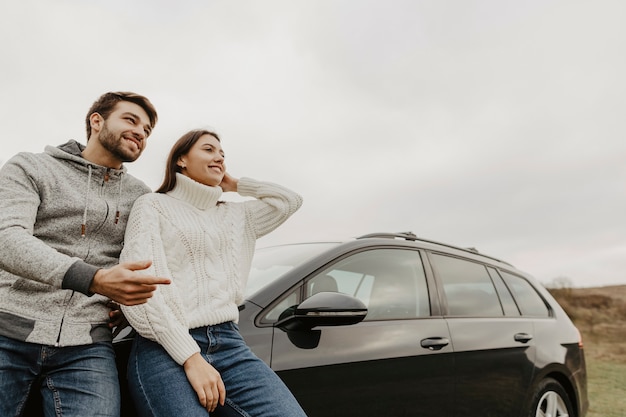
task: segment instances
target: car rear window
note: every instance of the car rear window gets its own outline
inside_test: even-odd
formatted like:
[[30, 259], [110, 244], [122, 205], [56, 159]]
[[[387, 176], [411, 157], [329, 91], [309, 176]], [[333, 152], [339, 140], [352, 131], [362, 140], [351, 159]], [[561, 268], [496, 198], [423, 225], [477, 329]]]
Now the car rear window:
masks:
[[550, 316], [550, 312], [543, 299], [526, 279], [509, 273], [504, 271], [499, 271], [504, 280], [514, 296], [514, 297], [523, 316], [547, 317]]

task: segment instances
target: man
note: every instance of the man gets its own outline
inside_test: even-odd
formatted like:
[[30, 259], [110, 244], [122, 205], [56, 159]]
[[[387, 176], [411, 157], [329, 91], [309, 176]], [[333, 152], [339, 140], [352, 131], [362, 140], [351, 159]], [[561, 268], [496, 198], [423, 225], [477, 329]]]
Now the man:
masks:
[[123, 163], [135, 161], [141, 154], [157, 120], [157, 112], [147, 98], [133, 93], [118, 92], [103, 94], [93, 105], [86, 117], [87, 141], [86, 147], [72, 140], [56, 148], [49, 146], [40, 154], [18, 153], [0, 169], [0, 416], [20, 416], [30, 390], [40, 391], [47, 416], [119, 416], [120, 396], [109, 318], [115, 316], [107, 304], [110, 300], [127, 305], [144, 304], [160, 284], [168, 284], [170, 280], [142, 275], [138, 271], [149, 267], [149, 262], [131, 262], [118, 264], [128, 214], [136, 198], [150, 191], [145, 184], [127, 173]]

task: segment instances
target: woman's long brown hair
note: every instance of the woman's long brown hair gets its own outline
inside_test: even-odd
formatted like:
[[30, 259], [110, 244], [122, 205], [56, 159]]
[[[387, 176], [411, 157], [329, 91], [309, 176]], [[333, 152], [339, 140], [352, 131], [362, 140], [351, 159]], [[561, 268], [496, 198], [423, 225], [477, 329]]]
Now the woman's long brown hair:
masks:
[[193, 130], [186, 133], [180, 138], [177, 141], [173, 146], [168, 157], [165, 170], [165, 175], [162, 185], [154, 192], [161, 193], [166, 193], [174, 188], [176, 184], [176, 173], [181, 172], [181, 168], [177, 163], [180, 157], [187, 154], [197, 141], [204, 135], [210, 135], [214, 137], [219, 141], [221, 140], [216, 133], [202, 129], [197, 130]]

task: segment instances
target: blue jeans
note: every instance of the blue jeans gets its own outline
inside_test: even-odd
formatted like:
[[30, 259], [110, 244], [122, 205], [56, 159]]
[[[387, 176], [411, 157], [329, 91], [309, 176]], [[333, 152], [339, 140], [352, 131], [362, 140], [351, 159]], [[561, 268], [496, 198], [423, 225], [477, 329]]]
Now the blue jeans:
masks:
[[21, 415], [25, 407], [27, 398], [31, 389], [41, 393], [45, 417], [71, 416], [82, 417], [87, 416], [118, 417], [120, 412], [120, 395], [118, 375], [115, 360], [115, 355], [111, 342], [102, 342], [86, 345], [59, 348], [23, 342], [0, 336], [0, 417], [16, 417]]
[[[299, 404], [279, 377], [261, 360], [253, 354], [240, 335], [236, 324], [228, 322], [222, 324], [194, 329], [189, 331], [200, 347], [202, 356], [219, 372], [226, 388], [226, 401], [224, 406], [219, 406], [210, 416], [235, 417], [307, 417]], [[134, 341], [129, 360], [128, 379], [131, 395], [140, 416], [182, 417], [209, 416], [207, 410], [202, 407], [195, 392], [191, 386], [181, 365], [177, 364], [159, 344], [137, 335]]]

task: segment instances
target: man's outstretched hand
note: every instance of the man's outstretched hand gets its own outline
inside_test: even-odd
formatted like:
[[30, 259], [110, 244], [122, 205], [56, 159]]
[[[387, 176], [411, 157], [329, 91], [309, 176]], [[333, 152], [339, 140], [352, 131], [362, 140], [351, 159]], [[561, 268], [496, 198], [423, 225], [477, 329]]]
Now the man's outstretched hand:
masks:
[[97, 271], [89, 288], [91, 292], [100, 294], [107, 297], [120, 304], [131, 306], [145, 303], [151, 298], [158, 285], [170, 283], [170, 279], [147, 276], [135, 271], [139, 271], [147, 269], [151, 265], [152, 261], [138, 261], [136, 262], [128, 262], [122, 263], [111, 268], [101, 269]]

